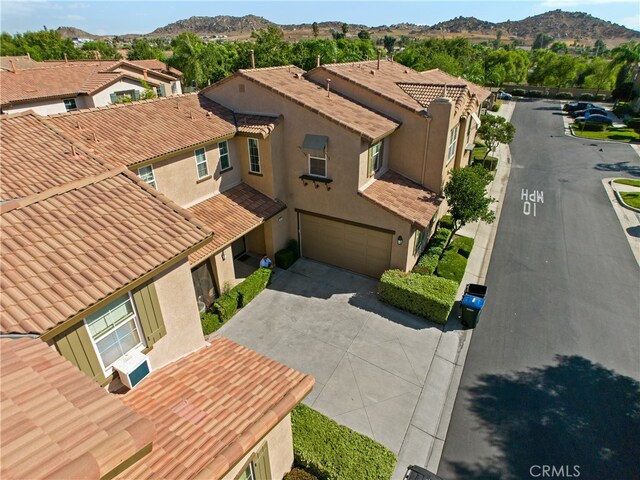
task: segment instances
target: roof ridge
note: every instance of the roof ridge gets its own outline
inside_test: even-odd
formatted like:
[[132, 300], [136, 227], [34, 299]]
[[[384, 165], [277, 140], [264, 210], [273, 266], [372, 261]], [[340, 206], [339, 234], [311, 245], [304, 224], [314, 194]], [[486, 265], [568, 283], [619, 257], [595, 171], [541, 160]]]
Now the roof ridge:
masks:
[[303, 72], [305, 72], [305, 70], [297, 66], [292, 64], [288, 64], [288, 65], [277, 66], [261, 67], [257, 68], [239, 69], [238, 72], [243, 72], [241, 73], [250, 72], [262, 71], [277, 70], [281, 70], [286, 68], [290, 69], [292, 67], [302, 71]]

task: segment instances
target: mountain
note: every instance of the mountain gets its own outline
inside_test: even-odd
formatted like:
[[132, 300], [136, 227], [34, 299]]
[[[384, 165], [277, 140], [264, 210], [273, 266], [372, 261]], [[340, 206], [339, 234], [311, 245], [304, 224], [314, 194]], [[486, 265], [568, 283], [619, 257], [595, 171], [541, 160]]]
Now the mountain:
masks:
[[100, 36], [91, 34], [83, 30], [74, 27], [62, 26], [55, 29], [60, 34], [62, 38], [81, 38], [100, 39]]
[[483, 21], [473, 17], [456, 17], [454, 19], [436, 24], [430, 27], [425, 27], [426, 30], [447, 32], [452, 33], [463, 33], [486, 34], [491, 34], [495, 32], [496, 24], [487, 21]]
[[241, 32], [245, 31], [250, 32], [254, 30], [265, 29], [275, 24], [261, 17], [253, 15], [247, 15], [242, 17], [226, 16], [217, 16], [213, 17], [199, 16], [194, 16], [187, 19], [177, 21], [162, 27], [158, 28], [149, 34], [149, 36], [157, 36], [172, 37], [187, 31], [195, 33], [199, 35], [208, 35], [225, 34], [231, 32]]

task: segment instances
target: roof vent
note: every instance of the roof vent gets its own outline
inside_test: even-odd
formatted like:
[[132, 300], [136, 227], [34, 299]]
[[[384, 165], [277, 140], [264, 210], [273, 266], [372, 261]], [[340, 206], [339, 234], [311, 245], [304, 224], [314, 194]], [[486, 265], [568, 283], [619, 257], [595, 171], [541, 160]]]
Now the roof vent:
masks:
[[212, 114], [209, 110], [206, 114], [206, 115], [207, 118], [211, 118], [212, 116]]
[[330, 89], [331, 79], [327, 78], [326, 81], [327, 82], [326, 87], [327, 93], [327, 97], [330, 97]]
[[301, 74], [296, 72], [295, 74], [294, 72], [294, 78], [298, 79], [302, 78]]
[[370, 70], [370, 73], [373, 75], [375, 75], [375, 70]]

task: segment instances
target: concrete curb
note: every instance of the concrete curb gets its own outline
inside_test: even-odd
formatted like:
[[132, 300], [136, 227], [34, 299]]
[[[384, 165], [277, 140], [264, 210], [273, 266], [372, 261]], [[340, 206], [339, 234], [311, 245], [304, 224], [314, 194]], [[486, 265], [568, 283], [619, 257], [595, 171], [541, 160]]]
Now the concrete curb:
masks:
[[619, 177], [608, 178], [602, 179], [602, 184], [618, 219], [629, 244], [636, 261], [640, 266], [640, 238], [630, 234], [629, 229], [634, 228], [640, 228], [640, 217], [637, 210], [627, 208], [621, 204], [615, 188], [612, 181]]
[[626, 208], [635, 212], [640, 213], [640, 209], [632, 206], [625, 202], [620, 194], [630, 192], [640, 192], [640, 187], [636, 187], [620, 184], [615, 183], [615, 180], [622, 179], [624, 178], [617, 178], [609, 180], [608, 182], [614, 193], [619, 202]]

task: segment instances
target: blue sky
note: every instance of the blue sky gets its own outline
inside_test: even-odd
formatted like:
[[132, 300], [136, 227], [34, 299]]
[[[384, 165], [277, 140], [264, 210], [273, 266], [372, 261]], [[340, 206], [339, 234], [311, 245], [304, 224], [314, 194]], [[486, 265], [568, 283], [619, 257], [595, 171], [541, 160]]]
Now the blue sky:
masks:
[[287, 1], [165, 1], [151, 0], [131, 2], [127, 1], [107, 0], [86, 2], [74, 0], [5, 1], [0, 0], [0, 24], [2, 31], [13, 33], [42, 29], [44, 25], [51, 29], [61, 26], [74, 26], [95, 34], [149, 33], [156, 28], [189, 16], [241, 15], [254, 14], [280, 24], [307, 23], [334, 20], [373, 26], [405, 22], [430, 25], [459, 16], [474, 16], [482, 20], [494, 21], [516, 20], [558, 8], [568, 11], [581, 11], [640, 31], [640, 2], [636, 0], [542, 0], [534, 1], [504, 0], [494, 1], [464, 0], [434, 1], [429, 0], [401, 2], [367, 0], [343, 2], [330, 0], [322, 2], [309, 0]]

